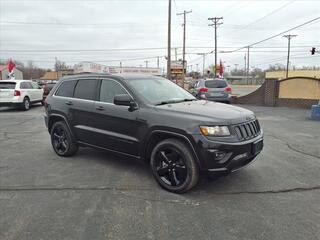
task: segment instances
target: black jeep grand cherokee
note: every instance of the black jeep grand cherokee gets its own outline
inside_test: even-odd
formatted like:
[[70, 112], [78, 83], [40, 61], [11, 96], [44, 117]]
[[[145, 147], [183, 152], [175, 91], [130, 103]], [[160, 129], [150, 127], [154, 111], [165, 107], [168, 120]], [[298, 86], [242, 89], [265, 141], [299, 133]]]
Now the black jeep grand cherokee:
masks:
[[197, 184], [201, 172], [214, 173], [218, 172], [227, 173], [234, 171], [250, 163], [259, 153], [263, 147], [263, 134], [258, 121], [250, 110], [224, 104], [195, 99], [191, 94], [170, 81], [161, 77], [130, 75], [89, 74], [72, 76], [61, 79], [47, 97], [45, 104], [45, 122], [49, 132], [54, 150], [59, 156], [70, 156], [76, 153], [79, 146], [89, 146], [107, 150], [146, 161], [151, 167], [152, 172], [157, 182], [168, 191], [179, 193], [186, 192]]

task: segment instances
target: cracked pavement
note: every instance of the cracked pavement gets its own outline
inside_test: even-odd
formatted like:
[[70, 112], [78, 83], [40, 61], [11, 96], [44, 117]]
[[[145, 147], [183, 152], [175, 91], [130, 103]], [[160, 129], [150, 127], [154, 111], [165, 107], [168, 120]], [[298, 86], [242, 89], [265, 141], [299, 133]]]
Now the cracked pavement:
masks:
[[0, 108], [0, 239], [171, 239], [309, 239], [320, 239], [320, 123], [309, 120], [310, 110], [245, 106], [256, 113], [265, 132], [265, 148], [252, 165], [228, 176], [213, 180], [203, 179], [195, 189], [183, 195], [178, 195], [166, 192], [157, 185], [147, 167], [143, 164], [134, 160], [117, 156], [98, 150], [83, 148], [73, 158], [60, 158], [53, 152], [43, 120], [43, 107], [37, 106], [26, 112]]

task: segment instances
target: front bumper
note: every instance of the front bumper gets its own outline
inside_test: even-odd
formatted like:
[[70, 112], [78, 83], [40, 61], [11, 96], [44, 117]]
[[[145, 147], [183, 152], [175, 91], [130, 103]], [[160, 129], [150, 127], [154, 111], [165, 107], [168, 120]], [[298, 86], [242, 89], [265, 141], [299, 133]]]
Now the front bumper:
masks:
[[201, 167], [202, 170], [208, 172], [232, 172], [244, 167], [251, 163], [255, 158], [263, 149], [263, 135], [262, 130], [260, 134], [254, 138], [245, 141], [233, 143], [225, 142], [212, 141], [201, 135], [197, 135], [196, 140], [196, 146]]

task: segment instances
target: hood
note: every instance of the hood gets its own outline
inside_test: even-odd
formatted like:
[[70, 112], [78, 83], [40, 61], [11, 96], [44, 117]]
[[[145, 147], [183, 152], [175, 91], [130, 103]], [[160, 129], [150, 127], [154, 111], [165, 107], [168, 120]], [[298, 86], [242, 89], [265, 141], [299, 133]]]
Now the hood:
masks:
[[255, 119], [255, 115], [252, 111], [239, 107], [226, 104], [209, 101], [203, 100], [197, 100], [199, 101], [184, 102], [157, 106], [156, 109], [162, 111], [167, 111], [173, 114], [186, 115], [183, 117], [190, 118], [200, 118], [199, 120], [207, 122], [211, 122], [227, 124], [235, 124], [244, 122], [249, 121]]

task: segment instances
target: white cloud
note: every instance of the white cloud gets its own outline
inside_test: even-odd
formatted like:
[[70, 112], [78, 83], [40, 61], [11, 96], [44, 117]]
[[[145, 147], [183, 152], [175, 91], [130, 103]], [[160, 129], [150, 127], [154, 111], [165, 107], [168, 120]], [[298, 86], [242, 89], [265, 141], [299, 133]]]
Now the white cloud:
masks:
[[[51, 67], [55, 57], [73, 64], [80, 60], [97, 61], [138, 58], [166, 55], [166, 49], [145, 51], [97, 52], [80, 52], [76, 53], [62, 52], [48, 53], [44, 52], [10, 53], [2, 50], [15, 49], [25, 50], [70, 49], [91, 49], [167, 47], [167, 0], [143, 0], [131, 1], [125, 0], [103, 1], [95, 0], [91, 1], [69, 0], [61, 1], [41, 0], [0, 0], [0, 59], [6, 59], [10, 57], [15, 59], [34, 60], [38, 66]], [[218, 29], [219, 39], [218, 45], [220, 50], [231, 50], [223, 47], [241, 47], [255, 42], [319, 16], [320, 1], [224, 1], [174, 0], [172, 4], [172, 46], [182, 47], [182, 18], [175, 13], [185, 10], [193, 10], [187, 17], [187, 47], [193, 47], [214, 46], [213, 29], [207, 26], [207, 17], [224, 16], [223, 23]], [[307, 46], [292, 49], [292, 55], [298, 58], [292, 58], [293, 65], [319, 65], [320, 59], [311, 56], [309, 52], [311, 46], [320, 46], [320, 20], [311, 25], [291, 32], [299, 35], [291, 41], [293, 46]], [[273, 52], [256, 52], [260, 50], [270, 51], [270, 49], [252, 49], [250, 56], [252, 66], [267, 67], [268, 61], [273, 64], [276, 58], [284, 58], [279, 60], [285, 62], [287, 41], [281, 36], [261, 44], [256, 47], [284, 47]], [[239, 64], [244, 65], [243, 52], [228, 54], [219, 54], [219, 58], [223, 59], [229, 65]], [[195, 55], [188, 55], [186, 59], [192, 63], [201, 65], [202, 59]], [[135, 61], [124, 61], [123, 65], [144, 65], [143, 59]], [[208, 51], [212, 49], [188, 49], [187, 52], [197, 52]], [[213, 56], [209, 54], [207, 63], [213, 63]], [[155, 58], [148, 64], [155, 67], [156, 63]], [[280, 9], [266, 18], [260, 19], [278, 9]], [[166, 65], [163, 57], [160, 65]], [[28, 24], [16, 24], [20, 22]], [[181, 53], [181, 48], [177, 51]]]

